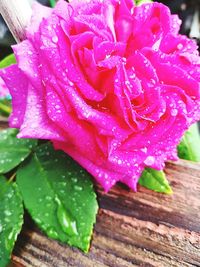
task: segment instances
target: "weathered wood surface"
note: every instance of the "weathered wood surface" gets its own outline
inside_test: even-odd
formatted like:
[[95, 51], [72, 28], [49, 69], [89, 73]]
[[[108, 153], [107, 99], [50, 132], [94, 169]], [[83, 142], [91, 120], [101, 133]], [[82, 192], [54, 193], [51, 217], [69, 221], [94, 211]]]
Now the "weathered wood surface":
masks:
[[77, 249], [71, 248], [58, 242], [49, 239], [42, 234], [34, 225], [27, 216], [22, 232], [19, 237], [12, 258], [14, 266], [41, 267], [54, 267], [79, 266], [88, 267], [93, 266], [97, 267], [104, 266], [123, 267], [136, 266], [179, 267], [200, 266], [200, 164], [191, 163], [186, 161], [181, 160], [176, 163], [168, 163], [166, 169], [166, 173], [174, 191], [173, 196], [168, 196], [150, 191], [139, 186], [139, 193], [130, 192], [126, 187], [119, 185], [115, 186], [107, 195], [98, 187], [100, 210], [98, 215], [90, 251], [87, 255]]

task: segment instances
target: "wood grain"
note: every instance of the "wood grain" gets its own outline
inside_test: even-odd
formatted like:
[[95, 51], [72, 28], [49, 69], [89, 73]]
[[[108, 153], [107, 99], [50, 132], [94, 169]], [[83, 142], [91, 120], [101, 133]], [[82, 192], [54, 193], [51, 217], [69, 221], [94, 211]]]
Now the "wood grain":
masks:
[[178, 162], [168, 162], [166, 168], [166, 173], [174, 192], [173, 196], [168, 196], [150, 191], [139, 186], [137, 193], [132, 192], [127, 188], [119, 184], [112, 189], [108, 194], [105, 194], [98, 185], [97, 188], [99, 199], [100, 210], [98, 215], [90, 251], [87, 255], [78, 250], [49, 239], [42, 234], [32, 222], [27, 214], [23, 230], [18, 239], [12, 258], [13, 262], [13, 266], [41, 267], [45, 267], [49, 266], [54, 267], [70, 266], [93, 267], [107, 266], [120, 267], [138, 266], [149, 267], [183, 267], [200, 266], [200, 164], [191, 163], [180, 159]]

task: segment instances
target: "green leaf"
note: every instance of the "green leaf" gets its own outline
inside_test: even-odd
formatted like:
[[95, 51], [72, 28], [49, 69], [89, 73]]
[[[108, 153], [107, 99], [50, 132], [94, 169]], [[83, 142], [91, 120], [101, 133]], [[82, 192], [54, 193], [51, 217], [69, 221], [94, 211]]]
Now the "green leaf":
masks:
[[172, 194], [173, 192], [169, 184], [163, 171], [158, 171], [150, 168], [146, 168], [143, 172], [139, 180], [139, 183], [140, 185], [157, 192], [169, 194]]
[[6, 57], [1, 61], [0, 62], [0, 68], [4, 68], [10, 66], [11, 64], [15, 64], [16, 63], [16, 59], [14, 54], [11, 54]]
[[[0, 115], [5, 116], [9, 116], [11, 112], [12, 109], [11, 108], [10, 95], [6, 96], [5, 98], [1, 98], [0, 101]], [[16, 63], [16, 60], [14, 54], [12, 54], [8, 56], [1, 61], [0, 62], [0, 69], [3, 68], [7, 67], [12, 64]], [[0, 89], [1, 91], [1, 87]]]
[[7, 99], [3, 98], [5, 99], [0, 99], [0, 115], [5, 116], [9, 116], [12, 110], [11, 105], [11, 101]]
[[55, 7], [56, 3], [56, 0], [49, 0], [50, 4], [51, 7]]
[[18, 235], [21, 230], [23, 222], [23, 208], [22, 199], [16, 183], [10, 183], [6, 180], [4, 176], [0, 176], [0, 267], [7, 266], [8, 263]]
[[17, 129], [10, 129], [12, 128], [1, 131], [0, 132], [0, 173], [5, 173], [11, 170], [18, 165], [30, 154], [32, 149], [37, 146], [37, 140], [31, 139], [22, 139], [16, 138], [18, 131]]
[[80, 248], [81, 249], [86, 252], [88, 251], [94, 222], [95, 223], [98, 206], [92, 183], [89, 174], [64, 153], [60, 151], [55, 151], [52, 146], [48, 143], [37, 148], [33, 157], [23, 164], [23, 166], [17, 171], [17, 182], [21, 191], [24, 200], [25, 206], [38, 226], [50, 237]]
[[196, 162], [200, 162], [200, 137], [198, 128], [198, 124], [196, 123], [197, 124], [193, 124], [185, 134], [181, 142], [178, 146], [178, 154], [179, 158], [180, 158], [193, 161]]
[[6, 57], [1, 61], [0, 62], [0, 68], [4, 68], [10, 66], [11, 64], [15, 64], [16, 63], [16, 59], [14, 54], [11, 54]]
[[141, 5], [147, 3], [151, 3], [154, 1], [148, 0], [137, 0], [135, 1], [136, 5]]

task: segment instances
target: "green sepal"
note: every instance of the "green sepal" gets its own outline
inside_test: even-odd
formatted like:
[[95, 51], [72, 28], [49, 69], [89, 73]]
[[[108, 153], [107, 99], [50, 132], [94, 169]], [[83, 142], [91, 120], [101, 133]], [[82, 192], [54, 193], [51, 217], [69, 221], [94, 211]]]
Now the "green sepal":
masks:
[[163, 171], [159, 171], [151, 168], [146, 168], [143, 172], [138, 182], [142, 186], [157, 192], [168, 194], [172, 194], [173, 192], [166, 177], [164, 172]]

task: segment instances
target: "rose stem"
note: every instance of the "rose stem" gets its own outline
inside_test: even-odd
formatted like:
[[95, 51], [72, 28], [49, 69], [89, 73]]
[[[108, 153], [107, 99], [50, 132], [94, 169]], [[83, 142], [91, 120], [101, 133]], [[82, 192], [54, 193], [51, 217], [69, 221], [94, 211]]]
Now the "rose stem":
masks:
[[8, 26], [13, 36], [17, 42], [19, 42], [25, 39], [25, 29], [30, 20], [32, 11], [28, 0], [0, 0], [0, 12]]

